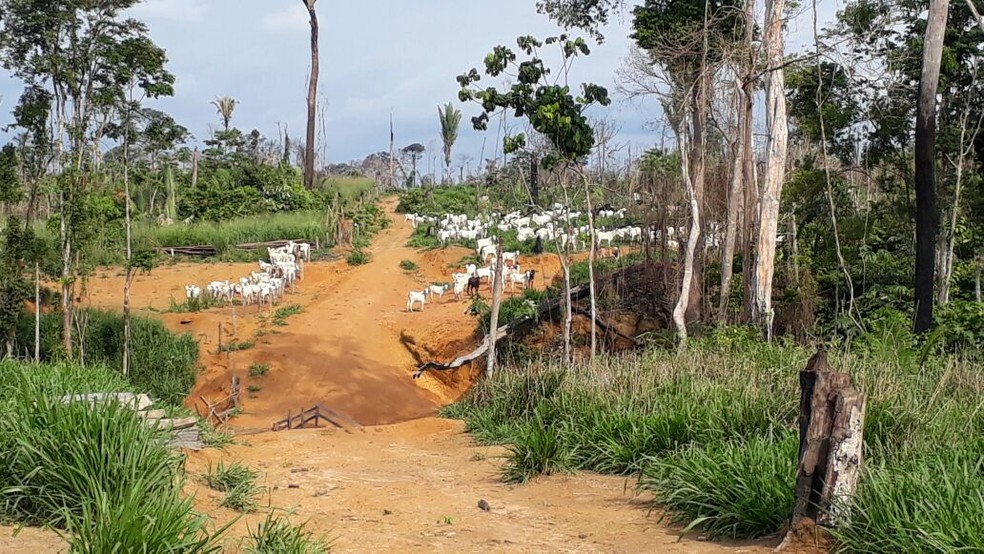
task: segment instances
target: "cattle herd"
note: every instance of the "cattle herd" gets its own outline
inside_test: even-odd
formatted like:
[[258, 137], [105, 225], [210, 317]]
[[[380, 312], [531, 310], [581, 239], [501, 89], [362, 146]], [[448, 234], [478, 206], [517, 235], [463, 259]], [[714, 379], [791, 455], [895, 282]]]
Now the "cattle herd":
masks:
[[185, 285], [186, 297], [189, 303], [200, 301], [204, 294], [210, 301], [226, 305], [238, 299], [243, 305], [271, 306], [282, 299], [287, 290], [294, 291], [298, 280], [303, 278], [303, 261], [310, 261], [310, 243], [288, 241], [284, 246], [274, 248], [268, 247], [269, 262], [258, 261], [259, 271], [251, 272], [249, 276], [242, 277], [236, 282], [228, 280], [211, 282], [203, 288], [197, 285]]
[[[590, 236], [585, 214], [568, 210], [563, 204], [555, 203], [551, 208], [537, 214], [525, 215], [518, 211], [502, 214], [496, 213], [469, 218], [466, 214], [446, 214], [440, 217], [406, 213], [404, 219], [416, 228], [421, 225], [429, 225], [436, 229], [436, 236], [442, 246], [455, 242], [474, 242], [476, 254], [482, 265], [467, 264], [462, 272], [452, 273], [450, 283], [408, 292], [407, 311], [413, 311], [418, 304], [422, 310], [431, 295], [451, 291], [456, 299], [477, 294], [483, 280], [490, 283], [496, 267], [500, 260], [496, 259], [496, 241], [491, 235], [497, 231], [501, 233], [515, 231], [519, 242], [547, 241], [576, 250], [585, 249]], [[501, 252], [504, 281], [512, 292], [517, 284], [522, 289], [532, 287], [536, 272], [522, 269], [519, 251]], [[596, 231], [597, 245], [601, 246], [606, 242], [610, 248], [614, 241], [637, 242], [642, 241], [643, 231], [641, 227], [628, 225]], [[623, 220], [627, 211], [623, 209], [600, 209], [596, 216], [610, 220]]]

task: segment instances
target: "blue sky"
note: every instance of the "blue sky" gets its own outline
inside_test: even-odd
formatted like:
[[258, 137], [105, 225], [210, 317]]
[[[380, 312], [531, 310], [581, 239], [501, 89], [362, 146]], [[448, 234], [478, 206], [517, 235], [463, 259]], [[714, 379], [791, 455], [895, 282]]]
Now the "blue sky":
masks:
[[[388, 148], [390, 112], [394, 120], [397, 148], [416, 141], [434, 150], [440, 149], [437, 105], [453, 100], [465, 113], [456, 152], [479, 158], [484, 134], [471, 130], [469, 118], [478, 113], [478, 106], [457, 103], [455, 76], [476, 66], [497, 43], [513, 46], [516, 35], [548, 36], [559, 32], [552, 22], [535, 12], [535, 0], [424, 0], [361, 0], [354, 2], [317, 2], [321, 28], [321, 76], [319, 94], [326, 103], [328, 156], [331, 162], [349, 161]], [[145, 0], [132, 13], [149, 24], [152, 38], [168, 51], [170, 69], [177, 77], [175, 97], [158, 101], [154, 106], [170, 113], [200, 140], [219, 124], [214, 108], [208, 103], [217, 96], [228, 95], [240, 100], [232, 123], [244, 130], [257, 129], [266, 136], [276, 136], [278, 123], [286, 124], [292, 137], [301, 137], [304, 131], [306, 82], [309, 67], [307, 14], [299, 0]], [[592, 81], [614, 92], [615, 70], [629, 51], [628, 18], [616, 17], [605, 31], [608, 41], [594, 47], [591, 55], [576, 62], [570, 82]], [[616, 96], [612, 106], [594, 108], [592, 115], [615, 120], [620, 128], [617, 141], [643, 149], [661, 140], [647, 123], [660, 115], [655, 101], [627, 101]], [[789, 22], [788, 52], [799, 51], [812, 40], [811, 14], [805, 11]], [[0, 70], [0, 127], [10, 122], [9, 113], [20, 92], [20, 84]], [[833, 0], [822, 0], [819, 9], [821, 23], [831, 19], [838, 6]], [[485, 156], [490, 158], [496, 133], [491, 124]]]

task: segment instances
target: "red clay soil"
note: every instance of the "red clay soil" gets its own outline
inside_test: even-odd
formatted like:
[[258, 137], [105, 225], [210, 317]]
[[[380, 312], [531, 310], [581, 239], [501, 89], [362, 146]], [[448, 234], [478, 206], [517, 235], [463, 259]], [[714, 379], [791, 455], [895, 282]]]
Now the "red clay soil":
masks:
[[[188, 492], [195, 495], [197, 508], [222, 525], [236, 515], [218, 504], [220, 495], [200, 485], [199, 476], [216, 459], [240, 460], [262, 472], [263, 504], [294, 510], [293, 520], [335, 537], [337, 552], [399, 552], [768, 552], [766, 544], [722, 545], [688, 538], [678, 542], [678, 532], [667, 528], [631, 492], [633, 481], [587, 473], [547, 477], [523, 486], [504, 485], [499, 477], [502, 449], [476, 446], [459, 423], [428, 417], [466, 390], [472, 379], [463, 372], [442, 381], [428, 375], [415, 382], [409, 377], [417, 364], [400, 339], [402, 333], [425, 351], [449, 359], [474, 346], [474, 319], [463, 312], [466, 304], [449, 297], [428, 304], [423, 312], [405, 313], [406, 293], [434, 281], [447, 281], [453, 265], [470, 252], [462, 248], [420, 252], [405, 246], [412, 230], [399, 214], [392, 214], [393, 225], [375, 238], [370, 264], [352, 268], [343, 261], [308, 263], [298, 290], [283, 302], [302, 305], [303, 313], [289, 317], [282, 328], [260, 318], [256, 307], [238, 308], [234, 326], [231, 308], [218, 308], [195, 314], [160, 313], [172, 298], [184, 300], [184, 284], [204, 284], [213, 280], [236, 279], [254, 269], [252, 264], [181, 264], [155, 269], [151, 275], [137, 277], [131, 294], [139, 312], [163, 319], [172, 329], [190, 332], [200, 338], [203, 368], [189, 404], [202, 395], [215, 401], [227, 392], [232, 374], [240, 375], [244, 384], [243, 413], [232, 420], [233, 427], [261, 433], [240, 435], [232, 448], [190, 454]], [[288, 412], [320, 403], [346, 414], [368, 427], [348, 431], [304, 430], [269, 432], [271, 424]], [[0, 527], [0, 553], [54, 552], [65, 549], [52, 533], [29, 528], [19, 538], [10, 538], [11, 528]], [[91, 305], [116, 308], [120, 305], [122, 277], [112, 270], [90, 282]], [[216, 355], [218, 328], [222, 326], [228, 340], [255, 341], [253, 349]], [[550, 280], [557, 269], [555, 257], [548, 255], [523, 265], [538, 270], [538, 288]], [[266, 513], [262, 510], [233, 525], [228, 551], [238, 551], [237, 541]], [[269, 374], [259, 377], [247, 376], [252, 363], [270, 364]], [[413, 260], [420, 269], [407, 274], [398, 267], [402, 259]], [[489, 512], [478, 509], [479, 499], [492, 505]], [[391, 214], [396, 202], [389, 200], [385, 205]]]

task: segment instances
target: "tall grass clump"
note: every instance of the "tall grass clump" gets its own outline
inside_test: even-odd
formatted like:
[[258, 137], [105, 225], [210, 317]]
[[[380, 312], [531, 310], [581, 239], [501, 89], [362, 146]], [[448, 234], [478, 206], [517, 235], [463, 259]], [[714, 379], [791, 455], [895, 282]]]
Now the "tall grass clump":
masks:
[[74, 552], [135, 552], [180, 551], [215, 551], [216, 534], [209, 534], [204, 519], [192, 513], [190, 503], [180, 497], [183, 458], [166, 447], [166, 435], [149, 427], [129, 408], [113, 401], [91, 405], [86, 402], [62, 402], [61, 395], [118, 390], [125, 387], [116, 373], [104, 368], [81, 368], [70, 365], [39, 367], [9, 363], [0, 364], [4, 377], [0, 405], [0, 518], [33, 525], [45, 525], [66, 530]]
[[238, 462], [226, 466], [221, 461], [214, 467], [210, 466], [204, 477], [205, 482], [211, 489], [225, 493], [220, 505], [240, 512], [247, 513], [255, 511], [257, 507], [257, 497], [261, 491], [256, 483], [259, 473]]
[[331, 541], [323, 535], [317, 536], [311, 531], [306, 528], [306, 523], [294, 525], [285, 517], [278, 517], [271, 512], [254, 528], [250, 528], [245, 550], [249, 554], [321, 554], [330, 551]]
[[[198, 342], [189, 334], [172, 333], [160, 320], [140, 317], [132, 317], [132, 341], [130, 373], [128, 378], [133, 387], [166, 404], [180, 404], [193, 386], [197, 374]], [[103, 365], [122, 370], [122, 350], [123, 323], [121, 314], [102, 310], [79, 310], [77, 313], [84, 333], [76, 333], [76, 341], [81, 336], [82, 346], [75, 353], [88, 365]], [[63, 358], [61, 313], [50, 313], [42, 315], [40, 355], [43, 362], [57, 361]], [[23, 314], [18, 323], [18, 351], [34, 351], [33, 315]]]
[[869, 463], [862, 474], [850, 524], [836, 533], [840, 551], [875, 553], [984, 551], [984, 493], [984, 440], [957, 449], [932, 453], [897, 464]]
[[748, 439], [689, 446], [667, 456], [655, 458], [645, 469], [640, 482], [640, 489], [651, 493], [655, 506], [666, 510], [667, 517], [672, 524], [685, 525], [687, 530], [698, 527], [705, 531], [710, 538], [756, 538], [774, 533], [789, 519], [795, 502], [794, 491], [798, 444], [797, 434], [783, 431], [776, 437], [752, 436]]

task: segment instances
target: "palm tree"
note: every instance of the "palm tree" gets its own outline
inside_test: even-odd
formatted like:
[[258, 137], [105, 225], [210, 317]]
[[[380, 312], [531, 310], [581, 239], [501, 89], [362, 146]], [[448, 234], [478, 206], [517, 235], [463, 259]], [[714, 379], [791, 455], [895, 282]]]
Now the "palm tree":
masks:
[[239, 101], [229, 96], [221, 96], [223, 97], [218, 97], [210, 103], [215, 106], [218, 114], [222, 120], [224, 130], [228, 131], [234, 110]]
[[452, 148], [458, 136], [458, 130], [461, 119], [461, 112], [453, 107], [450, 102], [442, 109], [439, 105], [438, 109], [444, 152], [444, 159], [446, 167], [445, 176], [445, 180], [449, 183], [452, 179], [450, 169]]
[[315, 8], [316, 0], [301, 0], [309, 14], [310, 36], [311, 71], [308, 89], [307, 102], [307, 123], [304, 162], [304, 187], [311, 190], [314, 186], [314, 167], [315, 157], [314, 153], [315, 133], [315, 124], [317, 104], [317, 87], [319, 76], [319, 51], [318, 47], [319, 35], [319, 24]]

